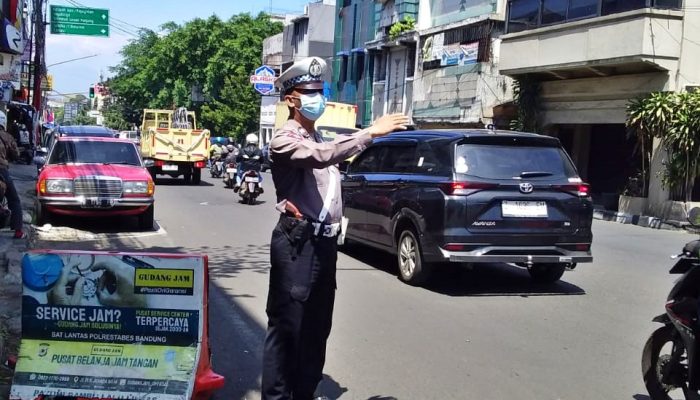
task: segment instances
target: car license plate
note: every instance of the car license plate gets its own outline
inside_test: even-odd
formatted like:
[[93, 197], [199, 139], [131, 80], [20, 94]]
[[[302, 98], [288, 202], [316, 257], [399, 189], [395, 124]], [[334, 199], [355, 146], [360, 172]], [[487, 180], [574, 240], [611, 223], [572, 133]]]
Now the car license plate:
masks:
[[237, 169], [235, 168], [227, 168], [226, 171], [228, 173], [234, 173], [234, 175], [237, 171]]
[[163, 171], [178, 171], [178, 166], [176, 165], [163, 165], [162, 168]]
[[83, 204], [83, 208], [110, 208], [114, 206], [114, 199], [89, 198], [86, 198]]
[[245, 180], [247, 182], [258, 182], [258, 178], [256, 177], [246, 177]]
[[545, 218], [548, 216], [548, 212], [546, 202], [526, 201], [502, 201], [502, 213], [503, 217], [530, 218]]

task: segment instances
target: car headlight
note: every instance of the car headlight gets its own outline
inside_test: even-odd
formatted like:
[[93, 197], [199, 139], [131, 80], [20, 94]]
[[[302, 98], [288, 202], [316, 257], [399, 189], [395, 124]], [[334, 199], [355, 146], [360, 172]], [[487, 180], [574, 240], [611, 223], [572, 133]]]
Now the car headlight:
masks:
[[153, 184], [149, 181], [125, 181], [123, 184], [123, 193], [128, 194], [149, 194], [149, 195], [153, 193]]
[[46, 192], [51, 193], [73, 193], [73, 181], [68, 179], [47, 179], [46, 182]]

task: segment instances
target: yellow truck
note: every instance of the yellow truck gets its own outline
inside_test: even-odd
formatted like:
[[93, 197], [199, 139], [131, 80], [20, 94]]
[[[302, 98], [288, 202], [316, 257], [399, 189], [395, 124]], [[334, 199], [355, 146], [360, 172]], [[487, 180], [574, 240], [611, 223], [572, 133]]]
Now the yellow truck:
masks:
[[[356, 124], [357, 106], [349, 104], [333, 102], [327, 102], [325, 111], [322, 115], [316, 122], [316, 129], [326, 137], [334, 138], [336, 134], [350, 133], [356, 131]], [[278, 102], [276, 108], [275, 131], [282, 127], [289, 117], [289, 112], [285, 102]]]
[[206, 167], [208, 157], [210, 141], [210, 132], [206, 129], [197, 129], [195, 113], [182, 108], [174, 110], [167, 110], [145, 109], [143, 113], [143, 120], [141, 128], [141, 154], [147, 168], [154, 179], [158, 175], [168, 175], [175, 178], [184, 175], [185, 182], [197, 185], [201, 182], [201, 170]]

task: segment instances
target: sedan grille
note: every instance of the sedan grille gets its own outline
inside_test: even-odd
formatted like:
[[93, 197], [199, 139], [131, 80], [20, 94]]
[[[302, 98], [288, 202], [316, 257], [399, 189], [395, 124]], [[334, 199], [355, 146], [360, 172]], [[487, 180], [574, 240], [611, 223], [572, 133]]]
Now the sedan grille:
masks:
[[74, 179], [74, 186], [75, 194], [79, 196], [91, 197], [114, 198], [120, 198], [122, 194], [122, 180], [116, 177], [100, 176], [85, 176]]

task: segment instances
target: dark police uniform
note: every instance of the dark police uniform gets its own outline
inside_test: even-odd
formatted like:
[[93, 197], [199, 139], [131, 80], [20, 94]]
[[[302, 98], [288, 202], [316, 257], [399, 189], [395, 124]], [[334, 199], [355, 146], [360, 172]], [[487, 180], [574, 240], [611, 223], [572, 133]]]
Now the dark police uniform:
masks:
[[[339, 137], [331, 142], [325, 142], [317, 132], [307, 132], [297, 121], [290, 120], [276, 133], [270, 144], [272, 175], [276, 190], [280, 219], [272, 234], [271, 243], [271, 269], [267, 304], [268, 326], [264, 349], [262, 385], [262, 399], [267, 400], [310, 400], [322, 377], [327, 340], [331, 329], [336, 283], [337, 237], [342, 216], [341, 179], [337, 164], [365, 148], [372, 141], [369, 131], [361, 131], [353, 135]], [[321, 82], [319, 71], [310, 67], [315, 60], [325, 69], [325, 62], [321, 59], [313, 57], [296, 63], [278, 79], [292, 87], [299, 83]]]

